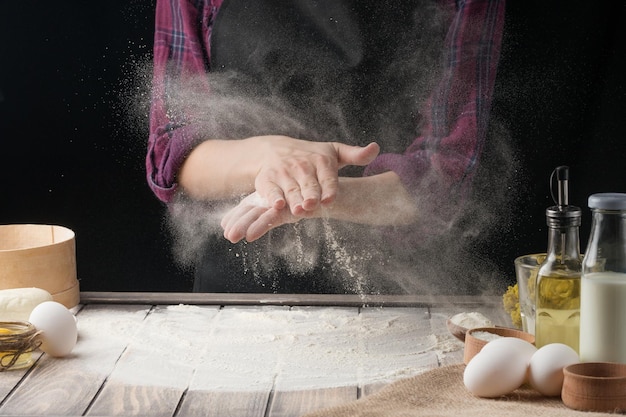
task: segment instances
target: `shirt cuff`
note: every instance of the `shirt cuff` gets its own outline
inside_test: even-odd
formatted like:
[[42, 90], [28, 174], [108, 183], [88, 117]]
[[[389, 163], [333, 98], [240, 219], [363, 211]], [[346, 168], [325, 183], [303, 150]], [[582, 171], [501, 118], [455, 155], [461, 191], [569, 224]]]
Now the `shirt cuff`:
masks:
[[172, 129], [168, 129], [164, 127], [157, 128], [150, 139], [150, 148], [146, 160], [147, 178], [149, 186], [156, 196], [163, 202], [168, 203], [172, 200], [178, 189], [177, 176], [185, 160], [192, 150], [198, 141], [198, 131], [195, 125], [187, 125]]

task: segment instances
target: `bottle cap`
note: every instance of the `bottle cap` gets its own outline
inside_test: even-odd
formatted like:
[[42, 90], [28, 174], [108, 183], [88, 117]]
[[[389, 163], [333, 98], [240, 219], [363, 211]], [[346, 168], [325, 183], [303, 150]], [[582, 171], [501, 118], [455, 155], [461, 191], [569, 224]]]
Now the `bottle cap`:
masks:
[[548, 227], [562, 227], [579, 226], [581, 225], [582, 211], [579, 207], [569, 205], [567, 206], [554, 206], [546, 208], [546, 219]]
[[592, 209], [617, 210], [626, 210], [626, 193], [598, 193], [590, 196], [588, 200], [588, 206]]

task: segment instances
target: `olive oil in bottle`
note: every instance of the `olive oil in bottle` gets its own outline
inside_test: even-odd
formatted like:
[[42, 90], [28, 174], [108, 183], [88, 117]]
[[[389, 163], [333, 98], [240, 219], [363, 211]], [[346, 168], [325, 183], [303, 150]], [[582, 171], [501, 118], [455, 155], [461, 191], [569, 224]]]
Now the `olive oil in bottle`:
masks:
[[567, 274], [560, 276], [555, 273], [551, 275], [540, 275], [538, 281], [538, 301], [536, 313], [536, 343], [538, 347], [551, 343], [558, 342], [566, 344], [578, 352], [579, 348], [580, 302], [580, 292], [581, 278], [580, 274]]
[[579, 348], [580, 306], [580, 292], [582, 265], [579, 246], [579, 230], [582, 212], [580, 208], [568, 205], [568, 189], [569, 171], [567, 167], [557, 167], [553, 173], [557, 174], [558, 196], [557, 205], [546, 209], [546, 218], [549, 231], [547, 255], [537, 274], [536, 293], [536, 320], [535, 341], [537, 348], [550, 343], [562, 343], [568, 345], [578, 352]]

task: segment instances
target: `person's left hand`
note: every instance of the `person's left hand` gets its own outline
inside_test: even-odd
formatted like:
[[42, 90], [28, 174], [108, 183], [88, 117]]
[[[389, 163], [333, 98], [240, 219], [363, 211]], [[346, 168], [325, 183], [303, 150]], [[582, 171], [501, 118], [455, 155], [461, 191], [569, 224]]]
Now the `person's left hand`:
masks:
[[233, 243], [236, 243], [245, 238], [249, 242], [256, 240], [271, 230], [279, 226], [289, 223], [294, 223], [304, 218], [310, 218], [315, 217], [315, 212], [307, 211], [298, 216], [294, 215], [291, 211], [288, 206], [278, 209], [272, 207], [255, 192], [240, 200], [238, 205], [227, 212], [222, 219], [221, 226], [224, 231], [224, 237]]

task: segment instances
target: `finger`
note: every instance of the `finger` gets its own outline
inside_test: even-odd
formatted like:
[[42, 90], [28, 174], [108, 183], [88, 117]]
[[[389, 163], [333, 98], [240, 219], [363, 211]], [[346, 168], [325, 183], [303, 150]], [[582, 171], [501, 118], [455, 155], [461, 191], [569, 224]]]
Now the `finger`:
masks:
[[274, 228], [285, 223], [286, 219], [289, 214], [288, 210], [281, 210], [269, 209], [261, 215], [252, 223], [249, 226], [246, 233], [246, 239], [248, 242], [252, 242], [258, 239]]
[[303, 206], [303, 200], [302, 191], [300, 185], [294, 179], [290, 178], [285, 181], [285, 188], [283, 188], [286, 202], [290, 210], [294, 215], [298, 215], [304, 211]]
[[271, 207], [273, 207], [279, 210], [285, 207], [286, 203], [286, 199], [283, 190], [279, 185], [272, 181], [266, 180], [259, 178], [256, 182], [255, 186], [257, 193], [265, 198]]
[[289, 172], [282, 175], [277, 175], [271, 180], [264, 177], [258, 177], [255, 183], [256, 193], [264, 197], [267, 201], [271, 202], [270, 206], [277, 210], [280, 210], [287, 206], [293, 211], [297, 212], [302, 210], [302, 202], [303, 200], [299, 184]]
[[246, 237], [247, 230], [254, 221], [267, 209], [255, 208], [250, 211], [244, 216], [239, 218], [234, 222], [230, 223], [224, 230], [224, 237], [232, 243], [236, 243], [240, 241]]
[[340, 168], [350, 165], [364, 166], [372, 162], [380, 152], [380, 148], [378, 144], [373, 142], [364, 147], [352, 146], [341, 143], [334, 143], [336, 151], [338, 156], [337, 160]]
[[241, 205], [238, 205], [228, 210], [226, 214], [224, 214], [220, 222], [220, 227], [221, 225], [222, 229], [226, 229], [231, 222], [238, 216], [238, 213], [242, 212], [243, 209], [242, 209]]
[[247, 196], [235, 206], [230, 209], [222, 218], [220, 224], [223, 230], [231, 227], [236, 221], [247, 213], [253, 208], [259, 205], [251, 204], [249, 203], [251, 196]]
[[[326, 182], [326, 176], [332, 178], [337, 176], [337, 171], [336, 164], [333, 158], [318, 158], [311, 164], [301, 164], [295, 172], [291, 173], [298, 184], [300, 193], [301, 200], [300, 205], [292, 206], [292, 214], [296, 215], [300, 215], [305, 211], [313, 211], [318, 209], [323, 196], [324, 188], [322, 181]], [[323, 175], [320, 177], [320, 172]]]
[[238, 230], [237, 221], [242, 216], [237, 214], [243, 211], [240, 209], [234, 212], [230, 219], [227, 223], [223, 225], [223, 234], [224, 238], [225, 238], [233, 243], [236, 243], [241, 240], [245, 236], [245, 232], [240, 230], [242, 229], [240, 227]]
[[319, 166], [317, 175], [320, 188], [320, 202], [323, 204], [328, 204], [334, 201], [336, 197], [338, 189], [338, 172], [336, 167], [324, 166]]
[[303, 184], [301, 187], [302, 203], [302, 207], [304, 211], [312, 211], [316, 210], [319, 206], [321, 199], [322, 190], [322, 186], [317, 178], [316, 180]]
[[224, 237], [233, 243], [236, 243], [242, 240], [246, 236], [248, 228], [260, 217], [267, 211], [273, 209], [269, 209], [262, 207], [258, 207], [248, 206], [249, 210], [229, 223], [224, 230]]

